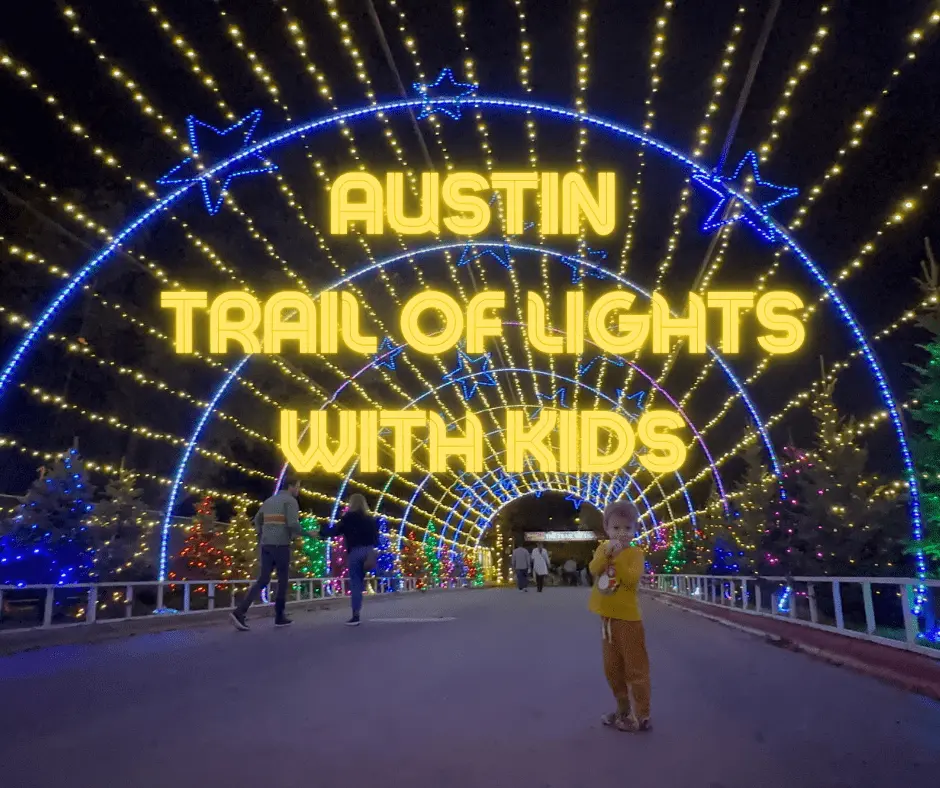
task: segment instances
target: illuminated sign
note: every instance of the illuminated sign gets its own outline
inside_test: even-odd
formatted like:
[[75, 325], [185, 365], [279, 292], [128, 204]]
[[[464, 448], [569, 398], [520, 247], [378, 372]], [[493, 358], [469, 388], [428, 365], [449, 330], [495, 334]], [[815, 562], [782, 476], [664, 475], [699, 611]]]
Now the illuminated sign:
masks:
[[[486, 176], [470, 172], [450, 173], [443, 178], [436, 172], [420, 173], [420, 208], [410, 216], [405, 206], [405, 172], [392, 172], [385, 175], [384, 183], [369, 173], [356, 171], [340, 175], [330, 186], [330, 232], [339, 235], [350, 233], [351, 225], [368, 235], [383, 235], [387, 223], [389, 231], [404, 235], [440, 234], [441, 226], [453, 233], [469, 236], [479, 235], [487, 230], [491, 222], [491, 205], [481, 194], [503, 193], [503, 234], [520, 235], [524, 231], [527, 213], [525, 207], [527, 192], [531, 195], [530, 202], [538, 201], [540, 234], [578, 236], [582, 231], [582, 218], [593, 233], [606, 237], [614, 231], [616, 216], [616, 177], [614, 172], [599, 172], [594, 193], [580, 173], [534, 172], [495, 172]], [[442, 217], [441, 204], [452, 213]]]
[[549, 531], [547, 532], [525, 532], [525, 541], [536, 542], [552, 542], [575, 541], [596, 541], [599, 537], [591, 531]]
[[[584, 352], [587, 339], [607, 354], [622, 355], [646, 349], [656, 355], [670, 354], [675, 340], [685, 340], [688, 353], [698, 356], [707, 352], [708, 309], [720, 312], [720, 342], [724, 355], [740, 354], [743, 313], [752, 310], [757, 323], [769, 333], [756, 336], [757, 343], [766, 353], [793, 354], [805, 341], [805, 325], [795, 313], [803, 309], [803, 301], [791, 291], [715, 291], [687, 294], [686, 316], [674, 316], [664, 296], [653, 293], [647, 313], [633, 311], [636, 294], [620, 289], [603, 294], [588, 306], [583, 290], [567, 290], [562, 331], [551, 331], [543, 295], [533, 291], [526, 292], [526, 322], [529, 342], [535, 350], [551, 355], [576, 355]], [[244, 291], [222, 292], [210, 301], [205, 291], [162, 291], [160, 305], [174, 313], [174, 343], [177, 354], [194, 353], [196, 312], [208, 312], [208, 352], [215, 355], [235, 351], [253, 354], [282, 354], [284, 342], [292, 342], [300, 354], [337, 354], [341, 347], [362, 354], [376, 354], [378, 338], [362, 333], [359, 301], [350, 291], [329, 291], [315, 301], [300, 291], [280, 291], [263, 301]], [[427, 290], [413, 295], [402, 308], [398, 325], [404, 342], [411, 350], [431, 355], [452, 351], [464, 337], [468, 353], [484, 353], [488, 341], [503, 336], [507, 293], [495, 289], [479, 292], [464, 306], [446, 292]], [[432, 313], [439, 319], [430, 327], [426, 316]]]
[[[613, 289], [588, 304], [582, 289], [565, 292], [564, 330], [552, 330], [542, 294], [526, 292], [526, 337], [533, 348], [548, 355], [581, 355], [590, 344], [617, 359], [648, 346], [653, 354], [666, 355], [681, 340], [691, 355], [708, 352], [708, 309], [719, 310], [720, 344], [725, 354], [740, 354], [743, 316], [749, 310], [766, 332], [755, 339], [767, 353], [794, 353], [805, 340], [804, 324], [792, 312], [803, 308], [802, 300], [791, 292], [714, 291], [688, 294], [686, 315], [674, 315], [662, 294], [652, 294], [647, 312], [633, 312], [635, 293]], [[161, 306], [173, 312], [176, 353], [189, 354], [208, 347], [208, 353], [279, 354], [287, 343], [301, 354], [338, 354], [341, 350], [376, 355], [381, 344], [362, 329], [360, 303], [350, 291], [328, 291], [315, 300], [301, 291], [281, 291], [264, 300], [244, 291], [223, 292], [212, 299], [204, 291], [169, 291], [161, 293]], [[355, 465], [360, 473], [378, 472], [380, 449], [393, 452], [392, 466], [397, 474], [412, 471], [414, 438], [426, 439], [427, 457], [420, 460], [432, 473], [447, 473], [451, 459], [458, 458], [466, 472], [483, 472], [485, 431], [479, 418], [469, 411], [464, 414], [462, 432], [434, 411], [377, 409], [367, 410], [280, 410], [278, 442], [285, 457], [299, 473], [320, 469], [341, 474]], [[633, 462], [655, 474], [678, 471], [688, 454], [684, 417], [674, 410], [648, 409], [638, 418], [621, 413], [540, 407], [533, 415], [525, 408], [504, 409], [504, 471], [521, 474], [528, 465], [547, 473], [611, 473]], [[384, 340], [381, 346], [393, 354], [405, 348], [431, 356], [458, 349], [458, 367], [443, 379], [459, 385], [467, 402], [481, 386], [495, 385], [486, 346], [503, 335], [507, 293], [484, 289], [463, 305], [445, 292], [429, 290], [414, 294], [402, 307], [398, 325], [403, 343]], [[196, 321], [208, 327], [208, 342], [197, 343]]]
[[[526, 457], [531, 457], [537, 469], [554, 473], [608, 473], [622, 468], [632, 459], [639, 441], [647, 451], [636, 456], [639, 463], [653, 473], [667, 473], [681, 468], [688, 450], [682, 437], [672, 433], [685, 425], [681, 415], [670, 410], [648, 410], [637, 420], [636, 431], [626, 416], [614, 412], [542, 409], [534, 423], [524, 408], [505, 410], [506, 472], [520, 473], [526, 470]], [[466, 471], [478, 473], [484, 470], [484, 430], [477, 415], [465, 413], [463, 435], [449, 433], [444, 419], [438, 413], [420, 410], [341, 410], [334, 416], [323, 409], [309, 412], [306, 446], [302, 448], [299, 412], [285, 409], [280, 414], [280, 446], [286, 458], [298, 472], [307, 473], [319, 467], [340, 474], [357, 458], [360, 472], [377, 472], [380, 429], [392, 429], [395, 473], [411, 472], [414, 431], [428, 430], [428, 455], [426, 464], [432, 474], [448, 471], [448, 457], [460, 457]], [[603, 432], [613, 439], [603, 453], [600, 448]], [[339, 428], [331, 434], [327, 423], [336, 417]], [[557, 430], [557, 452], [551, 438]]]

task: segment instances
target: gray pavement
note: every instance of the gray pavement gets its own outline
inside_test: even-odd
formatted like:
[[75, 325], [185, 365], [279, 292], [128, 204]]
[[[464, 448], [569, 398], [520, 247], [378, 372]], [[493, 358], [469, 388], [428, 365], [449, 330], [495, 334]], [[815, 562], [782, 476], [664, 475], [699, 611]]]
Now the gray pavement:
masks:
[[[6, 788], [136, 788], [365, 785], [419, 788], [620, 788], [625, 785], [670, 788], [856, 788], [935, 784], [940, 766], [940, 704], [799, 654], [781, 650], [752, 637], [647, 599], [643, 600], [653, 672], [653, 732], [641, 736], [602, 729], [598, 717], [613, 705], [600, 668], [600, 625], [586, 610], [586, 589], [549, 588], [543, 593], [494, 590], [413, 596], [367, 605], [362, 628], [343, 628], [346, 610], [297, 615], [293, 629], [274, 630], [269, 619], [258, 619], [249, 634], [224, 626], [145, 635], [92, 645], [52, 648], [0, 658], [0, 784]], [[452, 620], [408, 622], [399, 619], [436, 617]]]

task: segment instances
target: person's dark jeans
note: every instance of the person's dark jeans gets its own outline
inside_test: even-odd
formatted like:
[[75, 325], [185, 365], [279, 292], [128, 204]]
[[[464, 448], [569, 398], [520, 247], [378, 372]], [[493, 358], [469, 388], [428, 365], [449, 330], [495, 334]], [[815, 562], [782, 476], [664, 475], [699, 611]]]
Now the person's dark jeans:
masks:
[[290, 545], [260, 545], [260, 559], [261, 565], [258, 578], [237, 607], [238, 612], [244, 615], [252, 604], [258, 600], [262, 591], [270, 582], [272, 571], [276, 569], [277, 589], [275, 603], [275, 614], [280, 619], [284, 614], [289, 577], [290, 559]]
[[517, 586], [519, 590], [523, 590], [527, 588], [528, 584], [528, 571], [523, 569], [515, 569], [516, 576]]
[[354, 617], [359, 615], [362, 605], [365, 575], [364, 563], [373, 548], [366, 546], [355, 548], [347, 553], [347, 561], [350, 580], [352, 612]]
[[535, 575], [537, 587], [538, 592], [542, 592], [544, 585], [545, 575], [539, 574]]

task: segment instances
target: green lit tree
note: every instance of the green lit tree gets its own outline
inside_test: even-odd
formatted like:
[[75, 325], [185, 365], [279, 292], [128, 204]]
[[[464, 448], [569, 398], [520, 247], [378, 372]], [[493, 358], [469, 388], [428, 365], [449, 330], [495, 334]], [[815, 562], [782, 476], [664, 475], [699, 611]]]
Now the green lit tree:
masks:
[[431, 587], [435, 587], [439, 585], [442, 573], [442, 565], [437, 553], [438, 543], [435, 527], [429, 521], [423, 546], [424, 560], [424, 566], [427, 580], [427, 584]]
[[686, 542], [684, 529], [676, 527], [674, 531], [665, 555], [663, 566], [663, 572], [667, 574], [674, 574], [679, 572], [686, 564]]
[[909, 365], [917, 374], [917, 386], [912, 390], [911, 417], [917, 424], [917, 428], [910, 431], [911, 446], [917, 470], [925, 529], [923, 539], [908, 546], [908, 553], [920, 548], [928, 556], [935, 576], [940, 575], [940, 269], [928, 242], [926, 259], [922, 264], [924, 276], [919, 282], [922, 289], [935, 306], [932, 312], [919, 318], [918, 324], [930, 334], [930, 342], [917, 346], [928, 355], [924, 362]]
[[[326, 557], [327, 542], [318, 538], [303, 536], [299, 549], [294, 550], [292, 559], [294, 574], [298, 576], [322, 578], [327, 576]], [[302, 531], [311, 531], [316, 532], [317, 526], [315, 518], [311, 516], [305, 516], [301, 518]]]

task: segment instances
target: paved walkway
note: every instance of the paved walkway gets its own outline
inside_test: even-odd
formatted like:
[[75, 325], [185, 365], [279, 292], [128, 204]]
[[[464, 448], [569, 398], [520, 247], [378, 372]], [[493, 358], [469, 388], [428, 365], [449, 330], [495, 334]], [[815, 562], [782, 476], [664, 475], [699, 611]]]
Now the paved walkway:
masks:
[[[653, 674], [654, 731], [647, 735], [624, 734], [601, 728], [598, 717], [612, 705], [600, 668], [600, 626], [586, 610], [586, 589], [548, 588], [545, 593], [492, 590], [406, 597], [366, 607], [368, 621], [359, 630], [342, 627], [346, 610], [299, 615], [292, 630], [276, 630], [263, 619], [247, 634], [225, 626], [146, 635], [94, 645], [52, 648], [0, 658], [0, 766], [4, 788], [123, 786], [137, 788], [378, 785], [384, 788], [600, 788], [627, 785], [686, 788], [864, 788], [933, 783], [940, 768], [940, 704], [660, 604], [644, 599]], [[438, 617], [452, 620], [402, 621]]]

